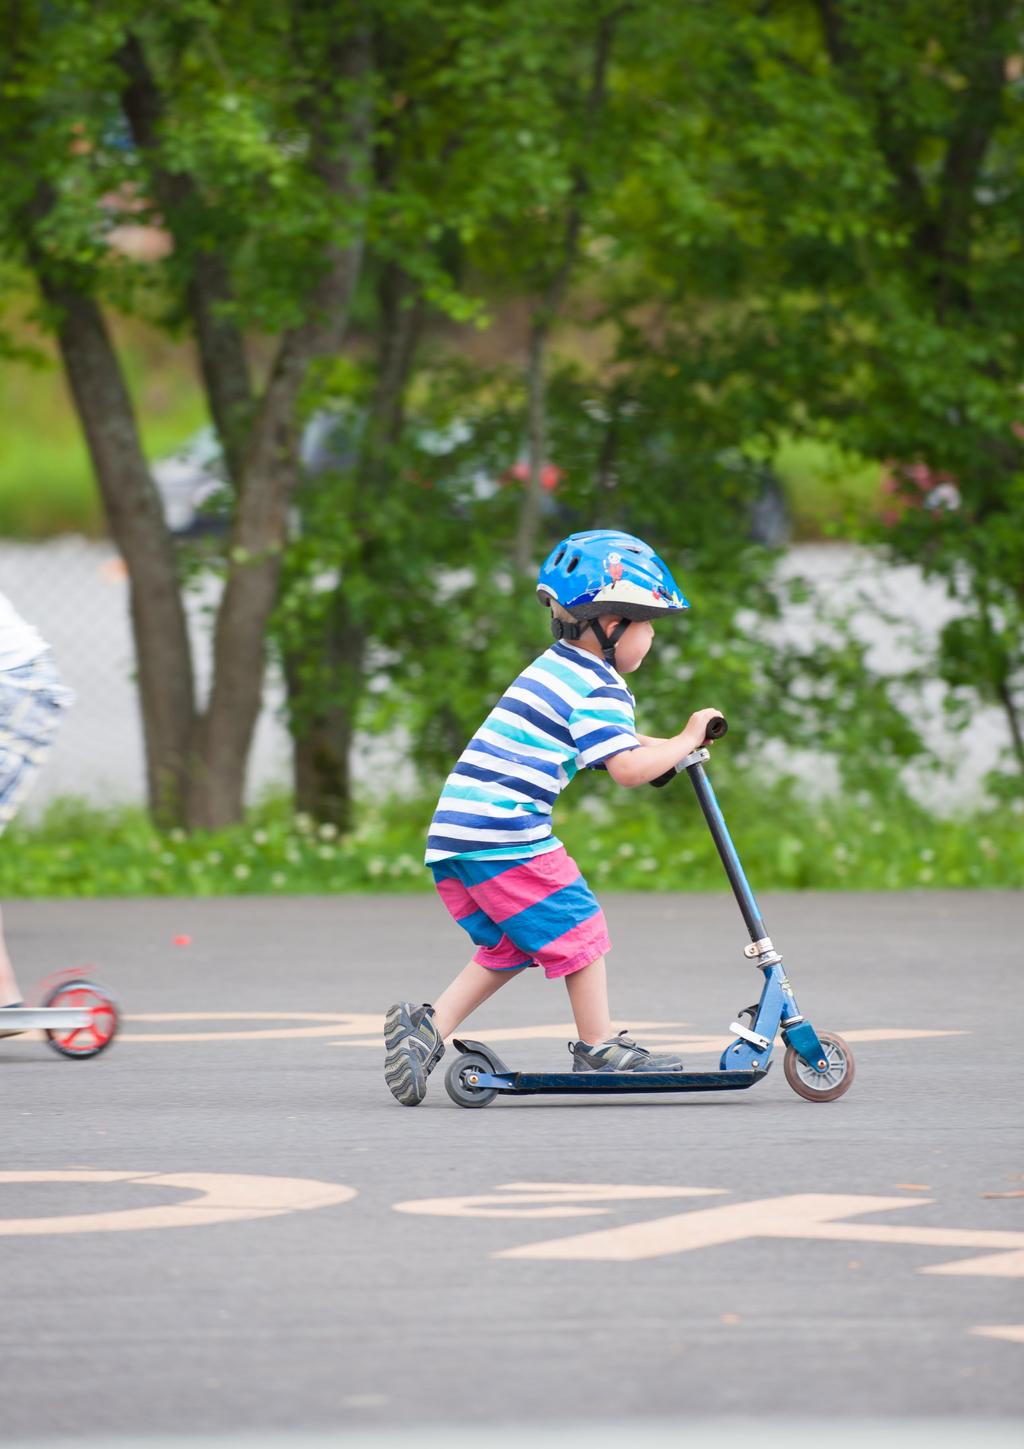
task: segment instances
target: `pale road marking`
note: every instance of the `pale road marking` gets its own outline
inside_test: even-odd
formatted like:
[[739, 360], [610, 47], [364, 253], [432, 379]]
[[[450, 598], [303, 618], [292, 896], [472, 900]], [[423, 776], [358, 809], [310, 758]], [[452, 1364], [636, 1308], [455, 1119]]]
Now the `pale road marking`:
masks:
[[232, 1021], [312, 1022], [317, 1024], [230, 1031], [168, 1032], [120, 1032], [118, 1042], [166, 1043], [337, 1037], [349, 1034], [361, 1035], [377, 1028], [383, 1029], [383, 1017], [376, 1013], [337, 1013], [281, 1011], [248, 1012], [225, 1011], [221, 1012], [149, 1013], [125, 1015], [126, 1022], [209, 1022]]
[[0, 1218], [0, 1235], [39, 1235], [138, 1230], [198, 1226], [276, 1216], [338, 1204], [356, 1197], [355, 1188], [311, 1179], [207, 1173], [164, 1174], [76, 1169], [63, 1171], [0, 1171], [0, 1189], [6, 1184], [47, 1183], [124, 1183], [136, 1186], [193, 1190], [198, 1196], [185, 1202], [96, 1213], [28, 1218]]
[[[597, 1205], [601, 1202], [612, 1202], [717, 1195], [725, 1193], [725, 1189], [673, 1188], [650, 1186], [622, 1186], [597, 1184], [512, 1183], [499, 1186], [498, 1192], [516, 1192], [515, 1198], [486, 1195], [476, 1195], [408, 1201], [393, 1205], [396, 1211], [414, 1214], [465, 1217], [553, 1218], [605, 1214], [611, 1209]], [[573, 1200], [583, 1200], [581, 1205], [572, 1205]], [[523, 1208], [522, 1204], [543, 1204]]]
[[788, 1238], [937, 1247], [959, 1247], [1014, 1250], [917, 1270], [926, 1273], [953, 1273], [1016, 1277], [1024, 1275], [1024, 1231], [1011, 1231], [893, 1226], [835, 1221], [846, 1216], [926, 1205], [934, 1199], [901, 1199], [852, 1195], [800, 1194], [698, 1210], [647, 1222], [514, 1247], [494, 1253], [495, 1257], [543, 1259], [635, 1261], [689, 1251], [693, 1249], [754, 1238]]
[[[634, 1022], [627, 1025], [630, 1031], [644, 1034], [644, 1045], [696, 1054], [709, 1053], [719, 1054], [736, 1038], [728, 1036], [706, 1034], [686, 1036], [672, 1035], [673, 1028], [662, 1023]], [[936, 1038], [972, 1034], [962, 1029], [925, 1029], [884, 1027], [880, 1028], [844, 1029], [840, 1033], [847, 1042], [872, 1042]], [[571, 1023], [563, 1026], [486, 1030], [486, 1040], [495, 1042], [575, 1038], [575, 1029]], [[332, 1042], [331, 1046], [380, 1048], [380, 1034]], [[622, 1023], [613, 1023], [613, 1030], [618, 1031]], [[462, 1028], [459, 1035], [468, 1035], [468, 1029]], [[779, 1047], [784, 1050], [784, 1045], [780, 1040]]]
[[[919, 1271], [930, 1274], [1011, 1277], [1024, 1277], [1024, 1247], [1017, 1251], [954, 1261], [949, 1263], [926, 1268]], [[1018, 1236], [1024, 1241], [1024, 1232]], [[979, 1243], [978, 1246], [991, 1246]]]
[[1009, 1325], [981, 1326], [970, 1328], [970, 1334], [1019, 1343], [1024, 1343], [1024, 1324], [1018, 1325]]
[[[274, 1022], [278, 1025], [234, 1030], [120, 1031], [118, 1041], [132, 1043], [177, 1043], [332, 1038], [331, 1046], [380, 1048], [384, 1017], [376, 1013], [274, 1011], [201, 1011], [193, 1012], [127, 1013], [123, 1019], [126, 1023]], [[629, 1030], [645, 1034], [654, 1046], [693, 1053], [720, 1053], [733, 1038], [707, 1034], [679, 1035], [686, 1022], [633, 1021], [627, 1024], [613, 1023], [616, 1031], [625, 1024]], [[963, 1031], [885, 1027], [843, 1030], [842, 1034], [848, 1042], [903, 1040], [970, 1034]], [[575, 1027], [571, 1023], [487, 1030], [487, 1039], [497, 1042], [575, 1039]], [[40, 1039], [42, 1032], [25, 1032], [26, 1037]]]

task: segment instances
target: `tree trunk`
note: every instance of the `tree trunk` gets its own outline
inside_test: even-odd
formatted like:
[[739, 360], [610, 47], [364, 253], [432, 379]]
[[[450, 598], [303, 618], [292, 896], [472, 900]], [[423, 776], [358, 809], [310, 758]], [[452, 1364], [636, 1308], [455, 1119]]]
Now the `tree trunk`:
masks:
[[[364, 688], [364, 670], [367, 639], [363, 627], [352, 614], [345, 592], [338, 590], [325, 619], [322, 639], [308, 642], [318, 653], [318, 662], [331, 678], [331, 699], [313, 710], [308, 718], [294, 712], [290, 720], [293, 737], [293, 774], [296, 807], [323, 823], [331, 823], [344, 833], [352, 826], [352, 786], [350, 764], [358, 707]], [[299, 655], [286, 656], [286, 678], [290, 700], [296, 710], [302, 710], [303, 695], [308, 692], [301, 674]]]
[[[228, 577], [215, 625], [213, 686], [198, 732], [200, 762], [194, 774], [188, 802], [188, 820], [194, 828], [218, 829], [243, 817], [245, 773], [252, 736], [261, 706], [267, 624], [276, 599], [286, 538], [287, 512], [297, 479], [300, 435], [296, 416], [301, 390], [311, 362], [340, 348], [362, 259], [362, 231], [357, 227], [355, 238], [326, 247], [322, 272], [314, 281], [306, 305], [305, 321], [284, 335], [265, 391], [253, 419], [241, 467], [238, 507], [228, 555]], [[313, 116], [312, 167], [338, 202], [358, 207], [363, 201], [362, 169], [369, 147], [369, 114], [364, 94], [353, 101], [348, 127], [338, 127], [337, 117]], [[338, 66], [353, 80], [365, 79], [369, 64], [369, 37], [361, 31], [339, 57]]]
[[145, 744], [148, 800], [153, 819], [164, 825], [179, 823], [183, 817], [194, 720], [194, 691], [192, 659], [173, 550], [160, 503], [141, 448], [133, 408], [102, 314], [95, 300], [47, 273], [44, 256], [37, 253], [35, 259], [43, 295], [58, 313], [58, 342], [78, 415], [85, 434], [111, 532], [129, 571], [132, 628], [136, 655]]
[[231, 480], [239, 480], [245, 437], [253, 406], [253, 393], [243, 333], [229, 311], [234, 295], [227, 262], [222, 253], [205, 246], [204, 228], [210, 211], [192, 175], [171, 169], [160, 159], [161, 125], [165, 116], [164, 100], [139, 38], [130, 33], [116, 57], [126, 80], [120, 98], [137, 146], [149, 157], [154, 195], [173, 240], [180, 261], [188, 261], [189, 273], [185, 296], [192, 319], [205, 392]]
[[[316, 684], [311, 691], [301, 666], [311, 647], [284, 655], [293, 741], [293, 769], [297, 803], [315, 818], [348, 830], [352, 817], [350, 758], [359, 707], [365, 689], [364, 668], [370, 633], [367, 622], [357, 617], [347, 598], [344, 578], [326, 615], [323, 637], [311, 646], [319, 651]], [[398, 266], [386, 267], [378, 291], [381, 311], [377, 363], [377, 376], [356, 473], [355, 519], [362, 541], [362, 567], [372, 567], [375, 527], [382, 496], [395, 485], [391, 455], [400, 438], [404, 419], [405, 395], [423, 319], [422, 299], [411, 295], [411, 283]]]

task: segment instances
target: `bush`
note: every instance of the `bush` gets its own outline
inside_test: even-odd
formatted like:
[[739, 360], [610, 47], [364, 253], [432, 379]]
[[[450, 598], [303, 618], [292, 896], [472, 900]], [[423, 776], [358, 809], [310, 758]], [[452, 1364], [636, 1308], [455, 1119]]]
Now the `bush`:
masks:
[[[39, 823], [13, 825], [0, 848], [0, 897], [172, 896], [421, 891], [431, 888], [431, 874], [421, 866], [425, 831], [435, 802], [432, 798], [362, 803], [357, 829], [347, 837], [292, 811], [284, 798], [270, 798], [252, 811], [247, 824], [214, 834], [158, 833], [139, 809], [100, 810], [72, 799], [54, 804]], [[1016, 887], [1024, 874], [1023, 805], [941, 819], [898, 792], [808, 801], [793, 780], [764, 783], [715, 767], [721, 802], [754, 890], [977, 888]], [[714, 891], [728, 888], [701, 814], [683, 779], [664, 793], [620, 791], [605, 779], [590, 781], [557, 809], [555, 829], [597, 890]]]

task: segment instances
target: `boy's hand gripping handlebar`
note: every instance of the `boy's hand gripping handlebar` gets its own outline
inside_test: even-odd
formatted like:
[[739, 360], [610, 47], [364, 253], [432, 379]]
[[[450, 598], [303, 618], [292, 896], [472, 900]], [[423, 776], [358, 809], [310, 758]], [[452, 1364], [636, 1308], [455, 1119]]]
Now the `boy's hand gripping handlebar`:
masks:
[[[709, 742], [719, 739], [727, 733], [728, 726], [724, 716], [715, 716], [708, 723], [705, 739], [701, 748]], [[654, 788], [660, 788], [668, 784], [683, 767], [683, 762], [649, 782]]]

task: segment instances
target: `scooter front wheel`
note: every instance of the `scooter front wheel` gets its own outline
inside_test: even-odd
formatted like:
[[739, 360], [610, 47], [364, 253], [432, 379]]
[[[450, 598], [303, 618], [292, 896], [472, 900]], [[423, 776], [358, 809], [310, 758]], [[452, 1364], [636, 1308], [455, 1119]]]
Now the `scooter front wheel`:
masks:
[[457, 1105], [464, 1107], [482, 1107], [488, 1105], [497, 1094], [497, 1089], [476, 1087], [471, 1080], [475, 1074], [492, 1072], [492, 1065], [486, 1058], [476, 1053], [466, 1053], [453, 1060], [446, 1073], [445, 1086], [449, 1096]]
[[818, 1033], [824, 1051], [828, 1069], [819, 1072], [810, 1067], [792, 1047], [787, 1048], [784, 1060], [784, 1073], [789, 1084], [796, 1093], [808, 1101], [823, 1102], [835, 1100], [849, 1090], [855, 1075], [855, 1060], [850, 1046], [837, 1033]]

